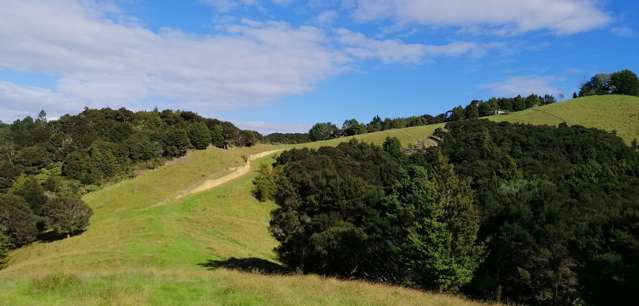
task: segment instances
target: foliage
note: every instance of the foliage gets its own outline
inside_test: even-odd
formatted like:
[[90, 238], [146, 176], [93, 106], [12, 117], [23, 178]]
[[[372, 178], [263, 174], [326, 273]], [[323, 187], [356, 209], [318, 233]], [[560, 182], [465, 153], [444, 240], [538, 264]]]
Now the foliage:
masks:
[[263, 140], [267, 143], [276, 144], [299, 144], [309, 142], [311, 141], [307, 133], [272, 133], [265, 136]]
[[273, 169], [270, 165], [261, 163], [258, 176], [252, 181], [254, 186], [253, 193], [254, 195], [259, 201], [264, 202], [269, 200], [273, 200], [277, 188], [276, 181], [276, 175], [273, 171]]
[[191, 125], [190, 126], [188, 131], [190, 142], [196, 149], [201, 150], [206, 149], [211, 142], [212, 138], [211, 134], [207, 126], [202, 122], [198, 122]]
[[626, 69], [610, 74], [601, 73], [594, 76], [582, 86], [578, 96], [604, 95], [613, 94], [639, 96], [639, 79], [635, 73]]
[[[377, 115], [367, 124], [360, 123], [355, 119], [346, 120], [340, 130], [330, 122], [315, 124], [308, 133], [308, 138], [312, 141], [326, 140], [343, 136], [350, 136], [373, 132], [435, 124], [453, 121], [467, 120], [471, 120], [500, 113], [505, 113], [521, 111], [529, 108], [556, 103], [555, 97], [551, 95], [547, 95], [541, 96], [533, 94], [526, 97], [518, 96], [511, 98], [492, 98], [486, 101], [474, 100], [465, 107], [457, 106], [446, 112], [436, 116], [426, 115], [392, 119], [388, 118], [383, 120]], [[300, 143], [290, 137], [287, 137], [279, 143]], [[270, 135], [266, 135], [266, 139], [269, 139]]]
[[45, 194], [44, 188], [38, 183], [34, 177], [28, 177], [21, 185], [16, 188], [15, 194], [21, 196], [26, 202], [30, 208], [33, 212], [38, 213], [43, 205], [47, 202], [47, 197]]
[[612, 74], [610, 77], [610, 83], [613, 89], [612, 92], [613, 94], [628, 95], [635, 96], [639, 96], [639, 79], [635, 73], [631, 71], [626, 69]]
[[[439, 159], [439, 165], [424, 163], [424, 157], [406, 155], [396, 151], [397, 140], [387, 140], [384, 148], [355, 141], [339, 145], [335, 148], [324, 147], [316, 151], [305, 149], [287, 151], [278, 158], [274, 168], [278, 173], [275, 200], [279, 207], [273, 214], [270, 229], [274, 236], [281, 244], [277, 249], [280, 260], [292, 268], [308, 272], [388, 281], [437, 290], [455, 290], [469, 281], [480, 259], [481, 251], [474, 238], [477, 233], [478, 217], [468, 184], [458, 179], [451, 169], [444, 175], [437, 174], [433, 169], [447, 166], [445, 159]], [[455, 190], [455, 195], [444, 196], [444, 190]]]
[[26, 202], [18, 196], [6, 194], [0, 194], [0, 233], [4, 234], [8, 240], [7, 246], [10, 248], [16, 248], [29, 243], [34, 242], [39, 232], [36, 225], [38, 221], [38, 219], [33, 213]]
[[334, 124], [329, 122], [325, 123], [317, 123], [310, 129], [309, 133], [309, 137], [311, 141], [315, 141], [324, 140], [328, 139], [333, 138], [338, 129]]
[[344, 136], [350, 136], [355, 135], [362, 134], [367, 132], [367, 129], [365, 125], [361, 124], [355, 119], [349, 119], [351, 120], [347, 120], [343, 123], [341, 131]]
[[89, 220], [92, 214], [92, 210], [80, 199], [68, 197], [58, 197], [50, 199], [42, 209], [42, 215], [48, 228], [60, 234], [65, 234], [67, 235], [77, 233], [85, 230], [89, 223]]
[[474, 275], [474, 280], [465, 291], [485, 298], [495, 298], [524, 304], [575, 304], [579, 299], [595, 305], [610, 301], [610, 293], [615, 292], [615, 304], [622, 305], [630, 301], [627, 292], [639, 284], [634, 273], [638, 266], [631, 258], [639, 256], [639, 250], [631, 246], [639, 244], [639, 239], [632, 221], [639, 211], [639, 153], [628, 146], [616, 135], [599, 130], [562, 124], [558, 127], [521, 125], [483, 121], [450, 122], [438, 135], [442, 140], [439, 147], [449, 159], [458, 175], [471, 181], [481, 215], [480, 239], [487, 242], [488, 256]]

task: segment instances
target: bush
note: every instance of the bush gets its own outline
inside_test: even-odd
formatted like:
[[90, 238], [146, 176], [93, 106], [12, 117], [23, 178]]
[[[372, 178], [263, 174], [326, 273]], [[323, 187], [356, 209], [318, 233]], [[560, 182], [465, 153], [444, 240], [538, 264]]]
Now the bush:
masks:
[[34, 215], [26, 202], [18, 196], [5, 194], [0, 194], [0, 233], [4, 234], [8, 240], [7, 247], [13, 249], [35, 241], [39, 232], [37, 228], [38, 217]]
[[269, 200], [273, 200], [273, 198], [277, 188], [276, 181], [276, 176], [273, 172], [272, 167], [267, 164], [261, 164], [258, 176], [252, 181], [254, 186], [253, 193], [254, 195], [259, 201], [264, 202]]
[[80, 232], [86, 229], [89, 223], [89, 220], [92, 214], [92, 210], [81, 199], [67, 197], [51, 198], [43, 208], [43, 217], [48, 228], [59, 234], [64, 234], [68, 235]]

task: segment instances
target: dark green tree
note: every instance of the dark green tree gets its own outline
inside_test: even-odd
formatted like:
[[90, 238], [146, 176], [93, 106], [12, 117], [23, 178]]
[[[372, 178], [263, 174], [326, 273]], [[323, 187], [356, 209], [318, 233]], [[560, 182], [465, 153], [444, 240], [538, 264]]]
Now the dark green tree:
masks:
[[437, 154], [436, 162], [431, 164], [432, 174], [422, 166], [409, 167], [409, 177], [401, 181], [394, 191], [394, 198], [412, 212], [415, 220], [408, 225], [408, 236], [405, 253], [408, 259], [408, 267], [414, 275], [413, 277], [420, 287], [440, 291], [457, 291], [462, 286], [471, 281], [475, 271], [482, 259], [483, 247], [476, 241], [479, 228], [479, 212], [475, 207], [471, 189], [467, 182], [459, 179], [455, 174], [451, 166], [441, 154]]
[[211, 144], [216, 147], [220, 148], [224, 148], [225, 146], [224, 131], [221, 125], [213, 125], [213, 126], [208, 129], [210, 129], [211, 139]]
[[26, 202], [20, 197], [14, 195], [0, 194], [0, 233], [3, 233], [8, 239], [7, 246], [12, 249], [22, 246], [35, 241], [38, 234], [37, 223], [39, 220], [33, 213]]
[[454, 107], [450, 112], [450, 115], [449, 120], [452, 121], [459, 121], [465, 119], [465, 111], [463, 107], [459, 106], [456, 106], [458, 107]]
[[238, 145], [241, 146], [246, 147], [250, 147], [254, 145], [258, 142], [258, 133], [254, 131], [251, 131], [245, 130], [240, 132], [238, 141]]
[[188, 130], [190, 142], [197, 150], [202, 150], [206, 149], [211, 142], [211, 134], [207, 126], [202, 122], [197, 122], [190, 125]]
[[125, 145], [128, 150], [128, 155], [131, 160], [136, 161], [146, 161], [154, 159], [160, 156], [160, 152], [159, 151], [160, 149], [158, 144], [153, 142], [150, 137], [146, 133], [138, 132], [133, 134], [125, 141]]
[[383, 143], [383, 147], [384, 151], [388, 153], [392, 156], [396, 158], [400, 158], [402, 155], [401, 144], [398, 138], [394, 137], [387, 137]]
[[309, 134], [309, 138], [313, 141], [325, 140], [328, 139], [333, 138], [338, 129], [335, 125], [329, 122], [324, 123], [317, 123], [310, 129]]
[[628, 95], [635, 96], [639, 96], [639, 79], [635, 73], [631, 71], [626, 69], [612, 74], [610, 77], [610, 83], [612, 90], [612, 94]]
[[479, 118], [479, 102], [477, 101], [473, 101], [466, 107], [464, 113], [464, 117], [467, 119], [475, 119]]
[[39, 214], [42, 206], [46, 203], [48, 198], [45, 194], [44, 188], [38, 182], [34, 177], [28, 177], [22, 185], [18, 187], [15, 193], [23, 198], [27, 203], [31, 209], [35, 214]]
[[85, 230], [89, 223], [90, 218], [92, 214], [92, 209], [85, 204], [82, 200], [75, 198], [65, 197], [51, 198], [43, 208], [43, 217], [48, 228], [59, 234], [64, 234], [68, 236]]
[[376, 115], [366, 127], [368, 132], [374, 132], [381, 131], [383, 128], [383, 122], [381, 118], [377, 115]]
[[180, 128], [174, 128], [167, 133], [164, 137], [163, 142], [165, 150], [165, 155], [169, 157], [179, 157], [185, 155], [190, 145], [189, 138], [187, 133], [184, 129]]
[[349, 136], [361, 134], [366, 133], [366, 127], [362, 124], [361, 124], [355, 119], [349, 119], [344, 122], [342, 126], [342, 131], [344, 136]]

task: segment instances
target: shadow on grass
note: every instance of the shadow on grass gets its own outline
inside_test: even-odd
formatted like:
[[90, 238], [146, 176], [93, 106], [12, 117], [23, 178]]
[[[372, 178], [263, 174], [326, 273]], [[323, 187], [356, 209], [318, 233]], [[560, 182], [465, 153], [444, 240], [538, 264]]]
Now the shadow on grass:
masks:
[[73, 233], [67, 234], [63, 234], [57, 233], [53, 231], [48, 231], [38, 235], [36, 240], [40, 242], [49, 243], [79, 235], [80, 235], [85, 232], [83, 231], [77, 231]]
[[199, 264], [201, 266], [211, 270], [222, 268], [245, 272], [265, 274], [287, 274], [289, 271], [282, 265], [260, 258], [235, 258], [234, 257], [224, 260], [208, 260], [207, 262]]

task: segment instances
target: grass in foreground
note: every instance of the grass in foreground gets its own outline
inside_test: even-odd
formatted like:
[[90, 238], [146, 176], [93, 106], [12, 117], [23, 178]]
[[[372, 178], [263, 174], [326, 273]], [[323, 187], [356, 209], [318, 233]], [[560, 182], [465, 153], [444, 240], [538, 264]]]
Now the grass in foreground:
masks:
[[[170, 305], [465, 305], [478, 305], [468, 300], [378, 284], [308, 276], [259, 275], [221, 268], [228, 259], [234, 257], [264, 264], [275, 261], [273, 250], [277, 242], [268, 233], [269, 212], [275, 207], [273, 203], [258, 203], [250, 194], [253, 173], [208, 191], [177, 199], [178, 195], [207, 179], [219, 177], [229, 172], [230, 168], [242, 165], [247, 154], [292, 146], [258, 146], [246, 149], [196, 151], [154, 170], [87, 195], [85, 199], [95, 211], [89, 230], [81, 235], [60, 241], [36, 243], [12, 252], [9, 267], [0, 272], [0, 305], [136, 305], [147, 304]], [[614, 130], [628, 142], [639, 137], [639, 98], [608, 96], [584, 98], [488, 119], [492, 120], [554, 125], [563, 122]], [[388, 136], [398, 137], [404, 144], [415, 143], [426, 139], [440, 124], [359, 135], [355, 137], [361, 140], [380, 143]], [[342, 138], [295, 146], [300, 147], [316, 147], [337, 144], [350, 138]], [[261, 162], [270, 162], [270, 157], [254, 163], [254, 169]]]

